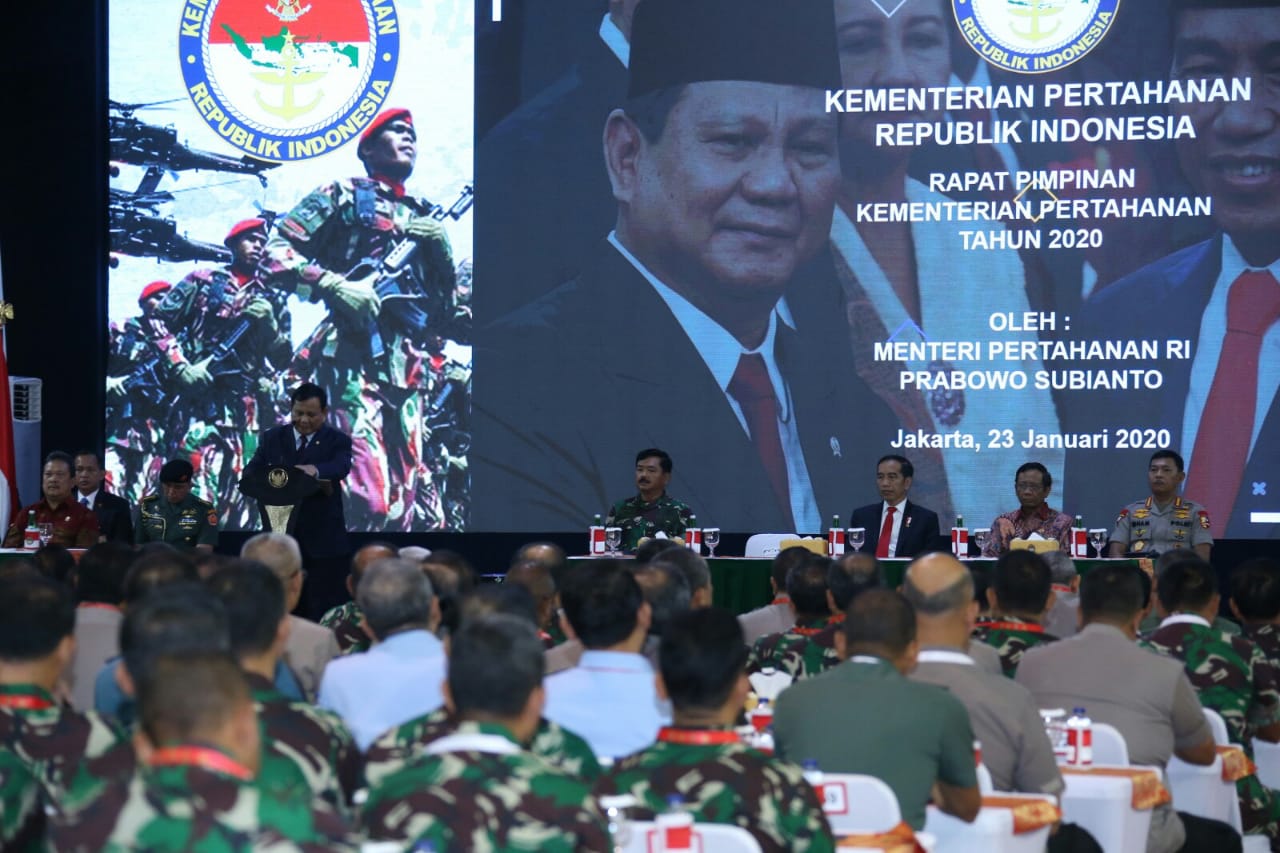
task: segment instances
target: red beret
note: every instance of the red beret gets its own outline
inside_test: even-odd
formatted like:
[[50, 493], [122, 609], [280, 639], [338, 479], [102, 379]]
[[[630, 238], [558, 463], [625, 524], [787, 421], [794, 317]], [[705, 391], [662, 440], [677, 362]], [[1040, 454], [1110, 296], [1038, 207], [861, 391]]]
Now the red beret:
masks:
[[172, 286], [168, 281], [158, 280], [150, 283], [145, 286], [140, 295], [138, 300], [140, 304], [144, 302], [151, 297], [164, 292], [172, 288]]
[[411, 112], [405, 108], [391, 108], [377, 115], [360, 137], [360, 144], [364, 143], [375, 136], [383, 126], [398, 119], [404, 119], [411, 127], [413, 124]]
[[239, 222], [232, 226], [232, 227], [224, 239], [224, 244], [230, 249], [234, 241], [244, 233], [256, 230], [261, 230], [265, 232], [267, 226], [265, 220], [258, 218], [251, 218]]

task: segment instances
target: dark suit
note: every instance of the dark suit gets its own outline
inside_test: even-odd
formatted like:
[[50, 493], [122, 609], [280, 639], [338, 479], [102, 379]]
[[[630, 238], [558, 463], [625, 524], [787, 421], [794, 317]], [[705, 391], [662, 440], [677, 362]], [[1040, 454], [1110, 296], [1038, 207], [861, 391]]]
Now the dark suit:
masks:
[[[106, 541], [118, 542], [132, 546], [134, 540], [132, 517], [132, 509], [127, 500], [107, 491], [104, 487], [100, 487], [91, 506], [98, 519], [100, 532]], [[81, 496], [77, 493], [76, 498], [78, 502]]]
[[[1079, 339], [1146, 339], [1191, 341], [1193, 352], [1197, 348], [1200, 323], [1221, 269], [1222, 239], [1221, 235], [1172, 254], [1107, 287], [1085, 305]], [[1103, 428], [1132, 427], [1168, 429], [1173, 449], [1181, 448], [1184, 409], [1191, 379], [1192, 358], [1162, 361], [1163, 387], [1149, 391], [1118, 391], [1101, 399], [1081, 397], [1067, 408], [1076, 419], [1074, 431], [1093, 431]], [[1067, 503], [1105, 527], [1129, 498], [1146, 493], [1145, 471], [1153, 449], [1117, 450], [1113, 434], [1111, 449], [1075, 451], [1068, 459], [1071, 489]], [[1250, 524], [1250, 510], [1280, 510], [1280, 465], [1276, 450], [1280, 443], [1280, 406], [1273, 400], [1247, 464], [1226, 530], [1227, 538], [1280, 538], [1280, 525]], [[1213, 473], [1190, 471], [1183, 492], [1195, 500], [1197, 479]], [[1118, 364], [1096, 363], [1097, 368], [1134, 368], [1148, 365], [1127, 362]], [[1268, 496], [1253, 496], [1253, 482], [1266, 482]]]
[[[943, 550], [938, 515], [933, 511], [907, 501], [902, 510], [903, 515], [896, 548], [890, 557], [914, 557], [933, 550]], [[882, 517], [883, 501], [858, 508], [851, 513], [849, 527], [865, 527], [867, 539], [861, 551], [875, 555], [883, 522]]]
[[312, 436], [313, 442], [303, 451], [297, 450], [295, 434], [291, 424], [272, 428], [262, 433], [255, 453], [245, 468], [244, 474], [260, 473], [270, 468], [309, 464], [316, 466], [318, 478], [332, 483], [330, 494], [319, 490], [299, 503], [295, 535], [310, 575], [308, 581], [309, 612], [316, 618], [330, 607], [348, 599], [344, 586], [350, 550], [343, 506], [341, 481], [347, 477], [352, 465], [352, 442], [348, 435], [325, 424]]
[[[669, 489], [692, 507], [703, 524], [739, 532], [792, 531], [791, 511], [776, 499], [758, 454], [696, 349], [656, 290], [611, 246], [605, 245], [584, 275], [482, 332], [475, 348], [476, 382], [472, 529], [567, 532], [585, 527], [593, 514], [605, 512], [613, 496], [631, 489], [631, 460], [640, 448], [659, 446], [673, 455], [674, 471]], [[790, 387], [793, 409], [820, 520], [841, 513], [847, 485], [858, 473], [873, 468], [897, 430], [895, 418], [857, 378], [847, 345], [842, 299], [833, 276], [798, 277], [787, 298], [798, 332], [779, 324], [776, 351], [780, 368]]]

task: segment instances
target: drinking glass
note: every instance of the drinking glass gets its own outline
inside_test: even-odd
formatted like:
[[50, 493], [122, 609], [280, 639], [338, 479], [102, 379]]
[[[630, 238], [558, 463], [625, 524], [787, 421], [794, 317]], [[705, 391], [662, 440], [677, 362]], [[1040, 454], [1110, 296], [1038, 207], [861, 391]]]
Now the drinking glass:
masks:
[[720, 540], [720, 528], [703, 528], [703, 543], [709, 548], [709, 558], [715, 558], [715, 549]]
[[991, 531], [989, 528], [977, 528], [972, 531], [974, 543], [981, 555], [989, 539]]
[[1089, 541], [1095, 550], [1097, 557], [1104, 557], [1103, 547], [1106, 543], [1109, 530], [1105, 529], [1090, 529], [1088, 532]]
[[620, 527], [607, 527], [605, 533], [605, 543], [609, 556], [617, 556], [622, 537], [622, 531]]
[[47, 546], [51, 540], [53, 532], [53, 524], [49, 522], [39, 523], [39, 540], [42, 547]]
[[846, 543], [856, 551], [860, 551], [866, 540], [866, 528], [857, 527], [846, 529]]

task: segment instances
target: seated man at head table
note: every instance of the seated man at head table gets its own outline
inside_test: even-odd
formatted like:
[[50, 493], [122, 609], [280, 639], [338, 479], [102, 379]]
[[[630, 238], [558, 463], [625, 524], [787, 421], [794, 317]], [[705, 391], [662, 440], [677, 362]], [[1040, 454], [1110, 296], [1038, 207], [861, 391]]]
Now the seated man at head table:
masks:
[[989, 538], [981, 553], [985, 557], [997, 557], [1009, 551], [1013, 539], [1025, 539], [1035, 534], [1045, 539], [1057, 539], [1061, 549], [1069, 553], [1071, 549], [1071, 530], [1074, 520], [1070, 515], [1051, 509], [1047, 502], [1053, 483], [1052, 475], [1042, 463], [1032, 461], [1021, 465], [1015, 473], [1015, 492], [1020, 505], [1019, 509], [998, 516], [992, 523]]
[[673, 464], [670, 455], [658, 448], [640, 450], [636, 455], [635, 470], [637, 495], [617, 501], [611, 508], [605, 522], [606, 527], [620, 527], [622, 531], [622, 549], [628, 552], [634, 551], [643, 539], [652, 538], [659, 532], [672, 539], [682, 537], [692, 515], [687, 505], [667, 495], [666, 489], [671, 479]]
[[[1076, 636], [1026, 651], [1015, 680], [1029, 690], [1040, 708], [1084, 708], [1093, 721], [1114, 726], [1126, 740], [1131, 764], [1165, 767], [1172, 755], [1194, 765], [1210, 766], [1217, 757], [1212, 732], [1193, 688], [1180, 662], [1162, 657], [1137, 645], [1138, 625], [1144, 613], [1142, 571], [1128, 565], [1102, 565], [1087, 573], [1081, 583], [1081, 630]], [[1239, 836], [1226, 824], [1174, 811], [1172, 804], [1153, 808], [1147, 846], [1148, 852], [1241, 850]]]
[[865, 546], [868, 552], [879, 558], [900, 557], [913, 557], [939, 548], [942, 540], [937, 515], [934, 511], [908, 501], [908, 496], [915, 473], [913, 464], [906, 457], [898, 455], [886, 455], [877, 462], [876, 483], [882, 502], [861, 507], [852, 512], [848, 526], [865, 528], [866, 534]]
[[134, 526], [136, 544], [163, 542], [183, 551], [198, 551], [211, 552], [217, 542], [218, 528], [217, 512], [211, 503], [192, 494], [193, 465], [185, 459], [174, 459], [165, 463], [159, 474], [160, 490], [143, 498], [138, 507]]
[[1214, 540], [1211, 531], [1212, 523], [1205, 507], [1178, 495], [1178, 489], [1186, 477], [1183, 459], [1177, 452], [1165, 449], [1152, 454], [1148, 468], [1148, 481], [1152, 495], [1127, 505], [1121, 509], [1114, 529], [1109, 536], [1108, 557], [1122, 557], [1129, 553], [1136, 556], [1158, 556], [1176, 549], [1191, 549], [1204, 560], [1208, 560]]
[[25, 532], [30, 520], [34, 516], [36, 523], [52, 525], [49, 543], [69, 548], [86, 548], [99, 541], [100, 533], [97, 517], [93, 511], [76, 502], [73, 496], [73, 480], [74, 462], [69, 454], [54, 450], [45, 459], [42, 471], [42, 500], [18, 511], [2, 542], [5, 548], [23, 548]]

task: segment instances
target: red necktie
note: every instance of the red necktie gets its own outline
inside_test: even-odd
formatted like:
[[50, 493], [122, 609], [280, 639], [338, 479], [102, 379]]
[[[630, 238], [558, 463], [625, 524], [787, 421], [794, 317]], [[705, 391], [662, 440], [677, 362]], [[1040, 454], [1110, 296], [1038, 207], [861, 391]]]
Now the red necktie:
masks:
[[877, 558], [886, 558], [890, 556], [889, 551], [890, 540], [892, 533], [896, 507], [890, 506], [887, 511], [877, 544], [876, 555]]
[[1224, 535], [1247, 461], [1256, 411], [1258, 366], [1262, 336], [1280, 316], [1280, 285], [1269, 271], [1245, 271], [1231, 285], [1228, 296], [1227, 328], [1212, 385], [1200, 421], [1192, 456], [1193, 468], [1202, 474], [1194, 478], [1197, 496], [1206, 504], [1215, 537]]
[[742, 354], [727, 390], [739, 404], [746, 420], [751, 439], [762, 462], [772, 487], [786, 518], [792, 517], [788, 474], [777, 422], [777, 402], [763, 357], [758, 354]]

